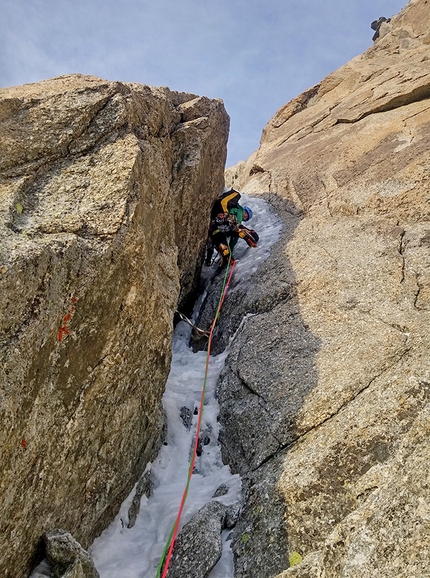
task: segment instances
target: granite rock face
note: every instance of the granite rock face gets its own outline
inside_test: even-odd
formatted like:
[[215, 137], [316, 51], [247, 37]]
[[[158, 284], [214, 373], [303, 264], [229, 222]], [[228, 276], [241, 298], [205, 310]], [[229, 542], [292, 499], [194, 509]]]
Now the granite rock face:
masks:
[[173, 313], [178, 304], [185, 308], [195, 285], [204, 245], [211, 203], [222, 189], [229, 120], [221, 101], [144, 85], [109, 82], [93, 77], [73, 75], [0, 91], [0, 336], [0, 496], [0, 575], [11, 578], [21, 578], [28, 573], [40, 535], [57, 526], [71, 532], [85, 549], [110, 521], [157, 448], [163, 423], [161, 398], [169, 369]]
[[83, 578], [100, 578], [99, 574], [95, 567], [91, 557], [73, 537], [70, 533], [60, 529], [56, 529], [45, 533], [42, 537], [47, 558], [51, 566], [53, 578], [62, 578], [81, 574]]
[[221, 533], [225, 523], [227, 507], [220, 502], [212, 501], [201, 508], [182, 529], [178, 536], [174, 546], [171, 560], [167, 574], [168, 578], [206, 578], [219, 560], [222, 553], [222, 544]]
[[[284, 286], [286, 293], [262, 312], [254, 305], [255, 315], [246, 320], [232, 348], [219, 387], [225, 456], [242, 475], [249, 498], [236, 529], [237, 577], [357, 577], [428, 576], [430, 479], [425, 462], [429, 460], [430, 306], [430, 5], [427, 0], [413, 0], [396, 16], [383, 25], [373, 47], [279, 110], [263, 131], [260, 148], [248, 160], [226, 171], [226, 183], [250, 194], [268, 193], [278, 210], [283, 203], [294, 206], [297, 216], [285, 219], [286, 231], [245, 299], [255, 304], [262, 287]], [[269, 504], [283, 504], [282, 513], [258, 510], [263, 527], [253, 514], [258, 493], [269, 496]], [[272, 547], [274, 560], [279, 555], [277, 567], [261, 573], [257, 562]], [[283, 516], [284, 537], [271, 542], [270, 521], [277, 529]], [[248, 551], [240, 550], [240, 529], [247, 534]], [[239, 301], [229, 304], [239, 317], [244, 314]], [[263, 469], [272, 471], [263, 487], [260, 474]], [[288, 570], [288, 557], [293, 561], [304, 560]]]

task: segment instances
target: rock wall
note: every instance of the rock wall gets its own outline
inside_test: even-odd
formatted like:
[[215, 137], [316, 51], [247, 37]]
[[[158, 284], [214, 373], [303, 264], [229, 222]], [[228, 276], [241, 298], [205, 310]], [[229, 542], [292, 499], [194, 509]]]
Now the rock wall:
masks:
[[193, 290], [206, 235], [210, 205], [222, 189], [229, 121], [221, 101], [144, 85], [109, 82], [93, 77], [73, 75], [0, 91], [0, 245], [1, 345], [0, 384], [1, 419], [0, 446], [0, 575], [11, 578], [28, 576], [40, 534], [57, 526], [70, 531], [86, 548], [108, 523], [157, 448], [163, 423], [161, 398], [169, 369], [173, 313], [179, 300], [184, 306]]
[[[228, 365], [219, 385], [224, 431], [224, 454], [244, 476], [246, 502], [235, 535], [236, 577], [359, 577], [427, 576], [430, 538], [429, 450], [430, 342], [430, 194], [430, 3], [426, 0], [413, 0], [381, 30], [380, 39], [368, 50], [280, 109], [264, 129], [260, 148], [248, 160], [226, 171], [226, 184], [252, 194], [266, 192], [284, 216], [287, 231], [244, 301], [256, 314], [246, 320], [229, 354]], [[239, 301], [230, 304], [238, 321], [246, 313]], [[290, 555], [292, 564], [303, 561], [287, 570]], [[275, 296], [265, 304], [264, 295]]]

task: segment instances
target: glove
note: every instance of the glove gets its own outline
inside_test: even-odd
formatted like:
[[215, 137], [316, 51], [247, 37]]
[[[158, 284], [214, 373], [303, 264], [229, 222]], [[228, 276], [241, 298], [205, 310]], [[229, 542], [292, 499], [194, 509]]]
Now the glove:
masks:
[[249, 247], [255, 248], [259, 239], [259, 237], [257, 233], [253, 230], [247, 229], [248, 228], [242, 226], [239, 230], [239, 237], [243, 238], [245, 240]]

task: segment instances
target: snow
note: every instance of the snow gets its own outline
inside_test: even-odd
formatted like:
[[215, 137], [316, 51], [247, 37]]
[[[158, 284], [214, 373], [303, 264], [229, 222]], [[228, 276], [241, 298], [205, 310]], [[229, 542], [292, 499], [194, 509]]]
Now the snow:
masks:
[[239, 285], [243, 285], [265, 260], [269, 256], [272, 245], [279, 239], [282, 226], [282, 221], [274, 214], [270, 205], [262, 199], [257, 197], [253, 197], [243, 194], [240, 201], [241, 205], [249, 205], [253, 212], [253, 216], [251, 220], [243, 223], [247, 228], [256, 230], [260, 238], [257, 248], [248, 248], [245, 242], [239, 240], [234, 250], [234, 258], [238, 261], [236, 266], [231, 289]]
[[[206, 365], [206, 352], [193, 353], [188, 345], [191, 329], [185, 322], [180, 322], [175, 329], [172, 345], [173, 352], [171, 369], [163, 398], [163, 405], [167, 421], [167, 437], [154, 463], [148, 465], [154, 488], [150, 498], [142, 497], [140, 512], [133, 528], [127, 528], [128, 516], [127, 512], [133, 498], [134, 489], [122, 505], [120, 511], [112, 523], [94, 542], [90, 551], [101, 578], [154, 578], [167, 540], [176, 518], [183, 491], [185, 487], [198, 418], [194, 413], [199, 407]], [[239, 475], [231, 475], [230, 468], [222, 463], [220, 447], [218, 443], [219, 424], [217, 420], [219, 408], [215, 395], [216, 383], [224, 365], [228, 350], [210, 359], [201, 429], [202, 433], [207, 433], [211, 441], [203, 447], [202, 455], [197, 458], [181, 520], [181, 527], [204, 505], [212, 499], [216, 489], [223, 483], [229, 488], [228, 493], [216, 499], [227, 505], [235, 503], [240, 499], [241, 483]], [[247, 281], [269, 254], [270, 248], [279, 237], [282, 224], [265, 201], [259, 198], [242, 196], [241, 203], [251, 206], [254, 218], [245, 225], [256, 229], [261, 238], [256, 249], [249, 249], [243, 241], [239, 240], [234, 253], [237, 263], [230, 290]], [[228, 539], [231, 531], [224, 531], [223, 536], [224, 548], [222, 558], [210, 574], [210, 578], [233, 578], [233, 561]], [[189, 408], [193, 414], [191, 429], [186, 428], [180, 416], [180, 410], [184, 407]], [[209, 281], [217, 266], [205, 268], [204, 275]], [[31, 578], [40, 578], [46, 575], [41, 565]], [[203, 295], [197, 303], [193, 317], [196, 317]]]
[[[206, 352], [193, 353], [187, 344], [191, 328], [182, 321], [176, 328], [173, 340], [173, 360], [163, 401], [168, 427], [166, 440], [157, 458], [151, 465], [151, 477], [155, 488], [150, 498], [143, 498], [135, 526], [130, 529], [126, 528], [127, 512], [132, 496], [127, 499], [114, 522], [93, 544], [91, 553], [101, 578], [139, 578], [154, 577], [168, 537], [176, 518], [180, 501], [187, 479], [191, 449], [193, 445], [198, 415], [193, 415], [192, 427], [187, 431], [180, 416], [180, 409], [185, 406], [193, 412], [199, 404], [206, 361]], [[219, 485], [226, 484], [230, 491], [219, 500], [228, 505], [240, 499], [240, 476], [232, 476], [228, 467], [223, 465], [217, 440], [219, 427], [217, 421], [218, 405], [215, 398], [215, 387], [220, 372], [223, 367], [226, 353], [211, 359], [202, 422], [202, 432], [210, 432], [210, 443], [203, 447], [202, 455], [196, 458], [195, 471], [192, 477], [188, 497], [183, 511], [181, 527], [206, 503], [211, 499]]]

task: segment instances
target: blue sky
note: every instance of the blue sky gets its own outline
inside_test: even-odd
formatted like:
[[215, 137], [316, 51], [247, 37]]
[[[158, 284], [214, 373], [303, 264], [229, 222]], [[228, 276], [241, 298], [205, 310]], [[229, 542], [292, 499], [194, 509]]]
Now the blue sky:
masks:
[[24, 84], [74, 72], [94, 75], [110, 80], [133, 81], [223, 99], [231, 120], [227, 167], [245, 159], [258, 147], [262, 129], [278, 108], [372, 45], [370, 22], [382, 16], [391, 17], [407, 4], [406, 0], [0, 0], [0, 87]]

